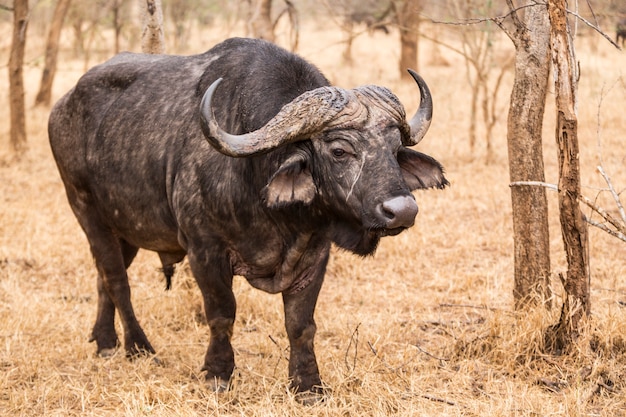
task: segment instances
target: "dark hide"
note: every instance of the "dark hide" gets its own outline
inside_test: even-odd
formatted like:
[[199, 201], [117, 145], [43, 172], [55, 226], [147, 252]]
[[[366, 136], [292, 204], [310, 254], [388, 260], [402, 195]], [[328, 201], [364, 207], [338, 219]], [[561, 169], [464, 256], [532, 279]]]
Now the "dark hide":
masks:
[[[289, 376], [295, 391], [317, 390], [321, 383], [313, 348], [315, 304], [322, 284], [332, 242], [361, 256], [373, 253], [381, 237], [399, 233], [412, 225], [418, 209], [410, 190], [448, 185], [438, 161], [402, 146], [402, 129], [407, 129], [403, 108], [391, 113], [373, 94], [348, 89], [347, 97], [367, 112], [359, 123], [342, 109], [333, 122], [314, 134], [254, 156], [235, 158], [220, 153], [207, 141], [200, 124], [199, 105], [208, 86], [219, 77], [224, 78], [211, 101], [216, 120], [224, 131], [239, 135], [263, 127], [285, 105], [304, 92], [328, 85], [328, 80], [312, 65], [284, 50], [260, 40], [230, 39], [201, 54], [188, 57], [123, 53], [89, 71], [53, 108], [49, 122], [49, 140], [72, 208], [89, 241], [98, 272], [98, 312], [92, 335], [101, 356], [118, 346], [113, 317], [117, 308], [124, 328], [124, 347], [128, 355], [155, 352], [134, 315], [126, 271], [140, 247], [159, 253], [166, 273], [171, 278], [173, 265], [188, 256], [190, 267], [201, 291], [211, 335], [203, 369], [216, 390], [225, 387], [235, 366], [231, 342], [236, 305], [231, 287], [234, 275], [242, 275], [256, 288], [283, 295], [286, 328], [290, 344]], [[393, 103], [398, 101], [386, 88], [370, 87]]]

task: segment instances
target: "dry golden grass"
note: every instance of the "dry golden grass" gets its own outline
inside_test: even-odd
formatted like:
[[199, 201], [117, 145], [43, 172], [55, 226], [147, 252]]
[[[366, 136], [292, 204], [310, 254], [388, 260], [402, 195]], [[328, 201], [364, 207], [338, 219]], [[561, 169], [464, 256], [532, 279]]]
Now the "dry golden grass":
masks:
[[[385, 239], [376, 255], [363, 260], [339, 251], [333, 255], [318, 306], [316, 348], [323, 380], [330, 390], [325, 403], [309, 407], [299, 405], [287, 389], [287, 348], [280, 297], [255, 291], [240, 278], [235, 280], [238, 313], [233, 341], [237, 366], [231, 392], [219, 395], [206, 391], [199, 371], [208, 340], [199, 293], [184, 266], [176, 272], [173, 291], [165, 292], [156, 255], [142, 251], [129, 272], [136, 311], [162, 362], [158, 365], [149, 358], [127, 361], [120, 352], [109, 360], [95, 357], [95, 346], [87, 342], [96, 312], [95, 272], [85, 239], [68, 206], [48, 146], [45, 128], [48, 110], [28, 109], [29, 153], [19, 162], [9, 160], [7, 122], [0, 129], [1, 154], [0, 180], [0, 415], [15, 416], [227, 416], [551, 416], [626, 416], [626, 244], [596, 230], [591, 230], [592, 314], [570, 354], [552, 357], [541, 352], [543, 330], [558, 319], [558, 311], [512, 312], [512, 238], [505, 127], [506, 107], [512, 77], [507, 77], [494, 144], [496, 162], [486, 166], [482, 143], [471, 156], [467, 138], [469, 92], [461, 58], [441, 49], [448, 66], [438, 66], [428, 61], [432, 45], [423, 41], [421, 72], [431, 87], [436, 105], [433, 127], [419, 149], [436, 157], [445, 165], [452, 185], [448, 190], [416, 193], [421, 210], [414, 228], [398, 237]], [[617, 186], [626, 187], [626, 86], [624, 75], [626, 56], [603, 42], [582, 38], [577, 44], [582, 73], [580, 86], [579, 125], [584, 185], [602, 188], [603, 183], [596, 170], [600, 137], [604, 165]], [[397, 82], [397, 37], [364, 36], [355, 43], [353, 67], [340, 64], [339, 32], [306, 25], [299, 52], [320, 67], [336, 84], [347, 87], [369, 82], [388, 86], [398, 93], [410, 113], [417, 104], [416, 86]], [[548, 182], [557, 182], [553, 100], [549, 97], [545, 129], [545, 157]], [[565, 270], [555, 195], [550, 194], [552, 257], [554, 274]], [[55, 83], [55, 99], [73, 85], [82, 72], [83, 63], [64, 58]], [[218, 30], [203, 34], [190, 50], [200, 52], [221, 39]], [[29, 108], [38, 85], [41, 68], [26, 69]], [[8, 102], [5, 76], [0, 79], [0, 101]], [[554, 278], [555, 305], [559, 306], [562, 289]], [[496, 46], [505, 53], [511, 46], [504, 37]], [[0, 111], [3, 120], [9, 120], [6, 105]], [[609, 197], [598, 200], [613, 210]], [[585, 188], [586, 195], [595, 197], [595, 188]], [[600, 124], [596, 115], [603, 96]]]

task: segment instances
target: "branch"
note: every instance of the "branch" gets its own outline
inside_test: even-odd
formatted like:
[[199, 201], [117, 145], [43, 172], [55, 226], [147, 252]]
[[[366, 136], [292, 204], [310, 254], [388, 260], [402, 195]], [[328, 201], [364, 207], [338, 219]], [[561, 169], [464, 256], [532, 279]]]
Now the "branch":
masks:
[[486, 305], [477, 305], [461, 304], [441, 303], [440, 302], [439, 307], [446, 308], [462, 308], [479, 309], [491, 311], [496, 312], [500, 312], [509, 313], [509, 311], [508, 311], [493, 307], [490, 307]]
[[607, 184], [612, 195], [615, 201], [622, 219], [622, 223], [626, 224], [626, 211], [621, 203], [620, 198], [618, 194], [614, 188], [610, 179], [606, 173], [601, 165], [597, 167], [597, 168]]
[[0, 4], [0, 10], [3, 10], [13, 12], [14, 9], [12, 7]]
[[[476, 18], [472, 18], [462, 19], [454, 22], [446, 21], [439, 21], [429, 17], [429, 19], [432, 23], [449, 25], [458, 26], [466, 26], [479, 24], [488, 22], [492, 22], [500, 26], [500, 23], [505, 20], [509, 17], [511, 17], [516, 25], [522, 24], [517, 16], [516, 12], [520, 10], [538, 5], [545, 5], [545, 3], [535, 3], [531, 4], [520, 6], [516, 8], [511, 4], [511, 10], [506, 14], [494, 17]], [[507, 4], [509, 1], [507, 0]]]
[[521, 27], [523, 24], [517, 12], [522, 8], [516, 8], [513, 2], [513, 0], [506, 0], [506, 3], [509, 8], [510, 14], [514, 23], [516, 27]]
[[418, 36], [434, 43], [442, 46], [462, 56], [468, 60], [471, 60], [471, 57], [465, 52], [455, 47], [437, 39], [426, 34], [420, 31]]
[[609, 223], [615, 227], [620, 234], [626, 235], [626, 223], [622, 224], [610, 214], [583, 195], [580, 195], [579, 198], [583, 203], [596, 212]]
[[620, 50], [622, 49], [612, 38], [605, 33], [598, 27], [581, 16], [578, 13], [570, 11], [571, 10], [566, 10], [567, 13], [570, 14], [580, 20], [588, 26], [597, 32], [610, 42], [615, 47]]
[[412, 346], [416, 347], [419, 351], [432, 358], [443, 362], [450, 361], [450, 359], [448, 358], [444, 358], [438, 357], [423, 349], [417, 344], [413, 344]]
[[[583, 215], [584, 219], [590, 224], [600, 229], [617, 238], [626, 242], [626, 221], [622, 223], [607, 212], [603, 208], [598, 206], [588, 198], [581, 194], [578, 197], [579, 201], [586, 205], [601, 216], [606, 222], [611, 224], [616, 230], [610, 229], [606, 224], [597, 222]], [[554, 191], [558, 191], [558, 186], [554, 184], [538, 181], [518, 181], [510, 183], [509, 187], [518, 186], [540, 186]], [[620, 209], [620, 213], [623, 213], [623, 208], [620, 202], [618, 206]], [[608, 182], [611, 189], [610, 179]], [[608, 180], [607, 176], [604, 180]]]
[[[508, 13], [496, 17], [476, 18], [465, 19], [457, 22], [448, 22], [438, 21], [434, 19], [429, 19], [434, 23], [438, 23], [450, 25], [473, 25], [488, 22], [492, 22], [502, 30], [511, 40], [515, 45], [519, 42], [517, 33], [524, 30], [526, 26], [519, 16], [518, 11], [524, 10], [524, 9], [540, 5], [545, 7], [547, 3], [539, 1], [535, 1], [531, 4], [527, 4], [517, 7], [514, 4], [512, 0], [506, 0], [509, 9]], [[516, 30], [512, 30], [503, 24], [503, 22], [510, 17]]]
[[456, 406], [457, 405], [455, 402], [442, 398], [432, 396], [424, 394], [425, 395], [421, 395], [422, 398], [432, 401], [441, 403], [452, 406]]
[[[358, 346], [359, 328], [361, 324], [360, 322], [356, 327], [351, 336], [350, 341], [346, 350], [344, 360], [346, 367], [349, 371], [355, 371], [357, 362]], [[352, 367], [351, 369], [348, 360], [348, 354], [351, 347], [354, 342], [354, 354]]]
[[509, 184], [510, 187], [517, 186], [540, 186], [549, 189], [553, 191], [558, 191], [558, 186], [555, 184], [548, 183], [539, 181], [516, 181], [518, 182], [513, 182]]
[[585, 221], [591, 225], [600, 229], [604, 231], [610, 235], [626, 242], [626, 235], [611, 229], [604, 224], [600, 223], [588, 218], [583, 214], [583, 217]]

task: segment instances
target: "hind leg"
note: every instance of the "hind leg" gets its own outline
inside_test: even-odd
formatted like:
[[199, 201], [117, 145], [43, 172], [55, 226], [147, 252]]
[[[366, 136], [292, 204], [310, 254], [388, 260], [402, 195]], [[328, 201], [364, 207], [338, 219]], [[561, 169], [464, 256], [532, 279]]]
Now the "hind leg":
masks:
[[[130, 291], [124, 257], [123, 243], [111, 233], [97, 224], [91, 224], [87, 233], [98, 272], [99, 280], [99, 309], [102, 308], [101, 322], [97, 321], [94, 327], [95, 334], [92, 335], [99, 347], [108, 345], [112, 342], [110, 330], [112, 323], [111, 315], [115, 308], [119, 312], [124, 332], [124, 346], [127, 356], [132, 356], [142, 353], [151, 353], [155, 352], [144, 333], [136, 318], [131, 302]], [[103, 324], [103, 328], [95, 327]]]
[[113, 302], [105, 288], [104, 280], [101, 274], [98, 273], [97, 283], [98, 301], [96, 321], [91, 333], [90, 342], [96, 342], [97, 346], [97, 355], [105, 357], [112, 356], [119, 344], [119, 341], [114, 326], [115, 306]]
[[[96, 321], [92, 331], [90, 342], [96, 341], [97, 347], [97, 352], [99, 356], [107, 357], [112, 355], [119, 345], [118, 337], [114, 327], [115, 311], [115, 305], [108, 292], [105, 287], [105, 282], [102, 274], [98, 273], [97, 287], [98, 291], [98, 304]], [[131, 245], [123, 240], [119, 240], [121, 250], [125, 269], [130, 266], [138, 251], [138, 248]]]
[[114, 321], [115, 309], [119, 312], [124, 332], [124, 346], [127, 356], [133, 356], [139, 353], [155, 353], [137, 320], [131, 303], [130, 290], [126, 268], [132, 261], [136, 253], [137, 249], [115, 235], [111, 229], [100, 219], [98, 212], [91, 203], [91, 199], [89, 193], [66, 186], [71, 207], [88, 239], [98, 272], [98, 312], [91, 339], [97, 343], [98, 353], [105, 354], [116, 347], [118, 342], [114, 327]]

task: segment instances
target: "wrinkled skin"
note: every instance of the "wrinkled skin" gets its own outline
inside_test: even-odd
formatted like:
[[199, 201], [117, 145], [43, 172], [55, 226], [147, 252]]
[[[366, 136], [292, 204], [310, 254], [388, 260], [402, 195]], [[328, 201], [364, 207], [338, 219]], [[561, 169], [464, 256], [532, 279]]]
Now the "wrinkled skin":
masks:
[[316, 325], [313, 317], [332, 243], [363, 256], [374, 252], [381, 236], [398, 234], [412, 225], [418, 209], [410, 190], [447, 186], [440, 164], [430, 157], [403, 146], [406, 124], [403, 108], [393, 112], [365, 94], [350, 94], [351, 100], [365, 112], [359, 122], [343, 110], [313, 133], [257, 154], [235, 158], [219, 152], [207, 139], [198, 114], [203, 93], [219, 77], [224, 77], [212, 100], [212, 111], [219, 126], [232, 134], [251, 132], [263, 127], [285, 105], [306, 91], [329, 85], [326, 79], [316, 68], [294, 55], [260, 40], [231, 39], [200, 55], [187, 57], [122, 54], [89, 71], [53, 108], [49, 122], [50, 143], [73, 211], [88, 239], [98, 272], [98, 311], [91, 338], [101, 356], [110, 353], [119, 344], [114, 325], [115, 310], [119, 312], [124, 331], [124, 347], [128, 356], [155, 352], [134, 314], [126, 270], [140, 248], [158, 252], [169, 280], [174, 265], [186, 256], [203, 297], [210, 337], [203, 368], [210, 385], [217, 391], [226, 387], [235, 366], [231, 342], [236, 306], [232, 288], [233, 275], [242, 275], [256, 288], [283, 295], [286, 331], [290, 342], [289, 376], [295, 392], [317, 391], [321, 383], [313, 346]]

